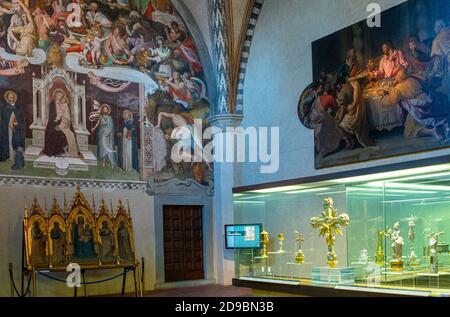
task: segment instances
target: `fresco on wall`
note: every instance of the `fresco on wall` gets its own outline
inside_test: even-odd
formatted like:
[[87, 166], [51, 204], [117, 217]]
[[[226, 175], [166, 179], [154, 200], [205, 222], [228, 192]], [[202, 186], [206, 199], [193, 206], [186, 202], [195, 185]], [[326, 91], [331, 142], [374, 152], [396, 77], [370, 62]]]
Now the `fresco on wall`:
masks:
[[207, 120], [209, 111], [209, 102], [204, 73], [195, 44], [185, 25], [168, 0], [137, 1], [133, 0], [102, 1], [74, 0], [14, 0], [10, 2], [3, 1], [0, 6], [0, 93], [2, 98], [0, 112], [0, 175], [14, 175], [138, 181], [154, 176], [162, 180], [172, 178], [195, 178], [201, 182], [207, 182], [211, 175], [210, 167], [200, 163], [174, 163], [170, 157], [171, 146], [178, 141], [171, 138], [182, 127], [192, 128], [194, 119]]
[[298, 107], [299, 118], [307, 128], [314, 130], [315, 154], [316, 169], [438, 149], [450, 146], [450, 3], [445, 0], [411, 0], [383, 12], [381, 16], [381, 28], [369, 27], [365, 20], [312, 43], [314, 82], [303, 91]]

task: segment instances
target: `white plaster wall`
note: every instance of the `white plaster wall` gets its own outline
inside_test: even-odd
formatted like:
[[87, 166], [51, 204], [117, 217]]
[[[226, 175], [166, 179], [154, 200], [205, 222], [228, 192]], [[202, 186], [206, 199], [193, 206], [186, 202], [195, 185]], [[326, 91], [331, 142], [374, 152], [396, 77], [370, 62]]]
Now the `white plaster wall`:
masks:
[[[318, 170], [314, 169], [314, 144], [313, 131], [305, 128], [298, 119], [297, 106], [301, 92], [312, 80], [312, 67], [311, 42], [367, 18], [366, 6], [373, 0], [266, 0], [256, 28], [249, 59], [244, 92], [244, 126], [269, 127], [280, 127], [280, 170], [273, 174], [261, 174], [259, 164], [244, 164], [242, 171], [243, 182], [234, 185], [249, 185], [274, 181], [361, 168], [405, 161], [450, 153], [448, 149], [356, 164]], [[405, 0], [377, 0], [384, 10], [403, 2]]]
[[[44, 196], [47, 200], [48, 209], [54, 196], [62, 204], [65, 191], [69, 203], [75, 189], [55, 187], [48, 187], [13, 185], [1, 185], [0, 190], [0, 220], [0, 296], [10, 296], [10, 288], [8, 272], [8, 263], [13, 262], [16, 285], [20, 288], [20, 276], [22, 241], [22, 229], [24, 197], [27, 197], [29, 207], [34, 196], [38, 197], [42, 207], [44, 203]], [[91, 192], [95, 198], [97, 208], [102, 195], [108, 203], [111, 198], [115, 209], [119, 197], [124, 201], [129, 200], [134, 227], [136, 253], [139, 258], [145, 257], [145, 286], [147, 290], [153, 289], [155, 281], [155, 241], [154, 208], [153, 198], [141, 191], [95, 190], [81, 189], [91, 205], [92, 199]], [[43, 277], [38, 277], [37, 283], [38, 287], [38, 296], [73, 296], [73, 290], [60, 283], [49, 280]], [[117, 279], [106, 283], [87, 286], [88, 295], [109, 294], [117, 294], [121, 292], [122, 279]], [[114, 276], [122, 272], [120, 270], [106, 270], [102, 272], [86, 272], [86, 281], [93, 281]], [[126, 291], [133, 292], [134, 288], [132, 273], [128, 273]], [[66, 279], [66, 274], [58, 273], [55, 277]], [[78, 296], [84, 296], [82, 287], [78, 292]]]

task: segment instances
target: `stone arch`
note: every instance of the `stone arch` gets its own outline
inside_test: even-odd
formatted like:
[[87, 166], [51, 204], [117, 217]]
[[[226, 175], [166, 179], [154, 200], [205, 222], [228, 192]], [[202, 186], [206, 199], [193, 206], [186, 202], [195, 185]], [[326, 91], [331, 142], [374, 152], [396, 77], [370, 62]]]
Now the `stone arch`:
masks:
[[183, 0], [169, 0], [182, 19], [191, 35], [193, 39], [197, 49], [198, 54], [204, 70], [210, 103], [210, 115], [216, 113], [215, 108], [217, 93], [216, 72], [213, 66], [212, 60], [205, 40], [200, 29], [191, 12], [184, 2]]
[[243, 42], [242, 53], [241, 52], [239, 71], [238, 75], [237, 90], [233, 93], [236, 93], [236, 114], [243, 114], [244, 96], [244, 86], [248, 60], [251, 48], [251, 46], [256, 26], [259, 17], [265, 0], [254, 0], [253, 6], [249, 15], [248, 25], [247, 25], [245, 33], [245, 38]]

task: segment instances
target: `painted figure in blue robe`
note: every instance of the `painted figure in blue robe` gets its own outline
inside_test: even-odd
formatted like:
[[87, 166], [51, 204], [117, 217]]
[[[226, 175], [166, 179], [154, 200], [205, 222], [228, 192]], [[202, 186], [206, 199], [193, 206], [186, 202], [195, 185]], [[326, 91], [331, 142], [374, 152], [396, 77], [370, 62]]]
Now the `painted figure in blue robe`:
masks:
[[133, 171], [139, 172], [138, 151], [138, 136], [136, 127], [135, 123], [133, 119], [133, 113], [126, 109], [123, 113], [123, 121], [121, 126], [122, 148], [121, 166], [123, 170], [128, 172]]
[[108, 104], [103, 104], [100, 110], [101, 114], [93, 131], [98, 128], [97, 139], [97, 157], [99, 161], [101, 161], [102, 166], [106, 166], [108, 160], [112, 167], [117, 165], [116, 153], [114, 135], [115, 137], [114, 129], [114, 125], [113, 120], [111, 114], [111, 108]]
[[25, 126], [24, 116], [17, 103], [17, 96], [15, 92], [11, 91], [7, 91], [4, 96], [6, 101], [1, 110], [1, 146], [0, 161], [14, 160], [14, 169], [18, 169], [23, 167], [22, 164], [16, 164], [15, 159], [17, 153], [18, 158], [20, 161], [20, 154], [23, 150], [25, 141], [25, 134], [24, 136]]
[[87, 222], [86, 225], [83, 217], [79, 217], [77, 223], [72, 224], [73, 235], [74, 253], [74, 257], [77, 259], [87, 260], [96, 258], [96, 255], [94, 245], [93, 234], [93, 230]]

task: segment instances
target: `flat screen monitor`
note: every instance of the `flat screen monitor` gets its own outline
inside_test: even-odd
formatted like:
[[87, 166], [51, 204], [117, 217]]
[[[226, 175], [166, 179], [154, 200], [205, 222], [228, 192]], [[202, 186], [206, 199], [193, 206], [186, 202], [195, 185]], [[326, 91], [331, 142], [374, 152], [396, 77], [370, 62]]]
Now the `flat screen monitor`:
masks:
[[260, 224], [236, 224], [234, 225], [225, 225], [226, 247], [228, 249], [247, 249], [260, 248], [260, 236], [262, 225]]

